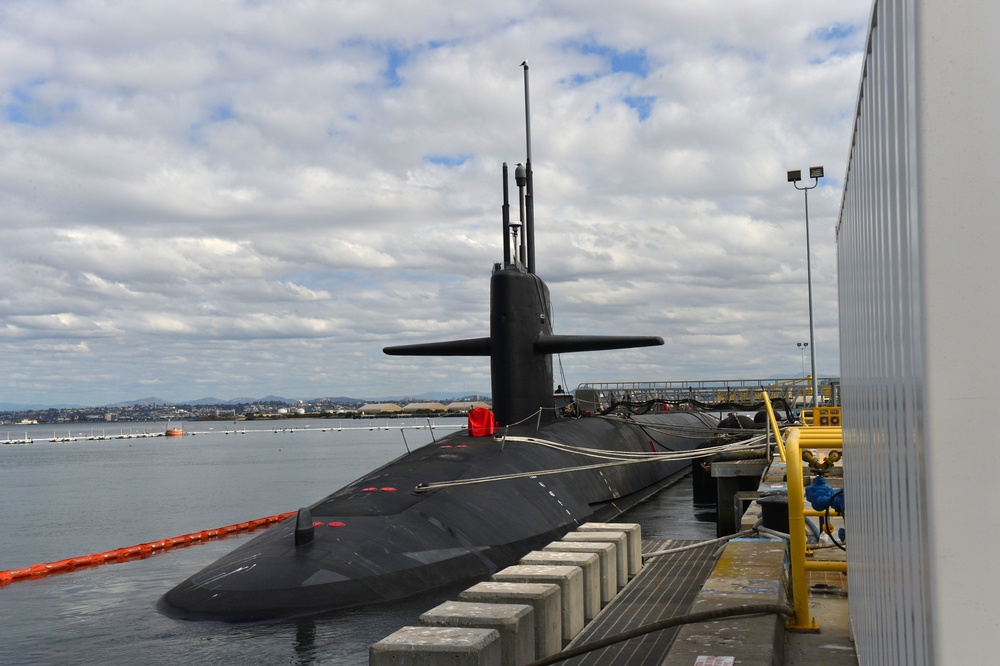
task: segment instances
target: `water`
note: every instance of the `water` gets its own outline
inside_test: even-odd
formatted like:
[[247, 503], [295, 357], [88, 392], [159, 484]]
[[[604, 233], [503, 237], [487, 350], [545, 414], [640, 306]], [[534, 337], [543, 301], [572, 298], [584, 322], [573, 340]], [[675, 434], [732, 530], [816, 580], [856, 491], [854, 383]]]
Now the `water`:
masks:
[[[432, 440], [424, 420], [379, 421], [390, 430], [370, 430], [368, 421], [292, 420], [277, 422], [185, 424], [185, 431], [199, 434], [180, 438], [85, 440], [92, 434], [118, 435], [122, 432], [163, 432], [164, 424], [136, 424], [99, 428], [37, 426], [0, 428], [0, 439], [33, 437], [33, 445], [0, 447], [0, 571], [142, 543], [290, 511], [312, 503], [376, 467]], [[415, 623], [419, 614], [459, 591], [445, 591], [409, 600], [292, 621], [244, 624], [175, 621], [159, 614], [154, 607], [162, 593], [253, 536], [242, 534], [121, 564], [114, 564], [0, 586], [0, 664], [184, 663], [367, 664], [368, 646], [402, 626]], [[627, 519], [642, 523], [645, 537], [713, 538], [714, 518], [694, 514], [689, 478], [632, 511]], [[440, 418], [436, 437], [449, 433], [462, 421]], [[45, 440], [69, 435], [81, 437], [77, 442], [56, 443]], [[405, 442], [398, 427], [423, 425], [423, 430], [405, 430]]]

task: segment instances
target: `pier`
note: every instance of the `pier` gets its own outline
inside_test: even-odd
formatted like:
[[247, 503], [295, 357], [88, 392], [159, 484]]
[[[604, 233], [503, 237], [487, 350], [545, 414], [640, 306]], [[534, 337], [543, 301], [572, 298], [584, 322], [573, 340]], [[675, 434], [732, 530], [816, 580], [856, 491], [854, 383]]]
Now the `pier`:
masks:
[[[504, 656], [503, 646], [477, 632], [478, 647], [465, 652], [470, 661], [446, 662], [433, 646], [435, 633], [410, 626], [372, 646], [370, 665], [389, 663], [404, 650], [413, 664], [463, 663], [593, 666], [802, 666], [814, 664], [853, 666], [859, 662], [848, 629], [846, 551], [835, 546], [843, 521], [834, 513], [802, 509], [803, 480], [817, 476], [817, 468], [808, 463], [792, 466], [789, 461], [805, 458], [826, 462], [820, 473], [835, 488], [843, 487], [840, 471], [829, 452], [840, 448], [840, 428], [806, 426], [779, 431], [773, 456], [757, 461], [722, 461], [711, 473], [718, 482], [719, 530], [725, 534], [712, 542], [641, 539], [641, 566], [623, 565], [626, 573], [610, 599], [601, 592], [580, 593], [567, 590], [583, 589], [583, 570], [576, 567], [522, 564], [497, 573], [493, 580], [556, 584], [560, 590], [562, 623], [556, 623], [558, 636], [540, 636], [544, 621], [530, 619], [534, 610], [515, 596], [488, 597], [476, 592], [459, 596], [502, 603], [506, 613], [527, 615], [521, 626], [538, 647], [533, 658]], [[615, 548], [617, 555], [606, 558], [619, 564], [640, 556], [637, 544], [626, 545], [626, 534], [637, 536], [638, 525], [605, 523], [583, 526], [542, 550], [575, 549], [592, 535], [603, 535], [598, 549]], [[501, 620], [468, 618], [450, 621], [440, 617], [447, 603], [436, 609], [433, 622], [421, 615], [421, 623], [473, 627], [497, 626]], [[804, 536], [811, 519], [820, 523], [810, 543]], [[483, 608], [456, 607], [458, 613], [483, 615]], [[587, 615], [586, 624], [566, 623], [566, 618]], [[438, 634], [448, 646], [455, 642], [454, 633]], [[425, 641], [415, 648], [410, 638], [416, 631]], [[601, 610], [587, 613], [588, 596]], [[551, 569], [532, 578], [529, 569]], [[775, 511], [767, 501], [776, 498], [779, 509]], [[528, 557], [531, 562], [540, 562], [537, 552]]]

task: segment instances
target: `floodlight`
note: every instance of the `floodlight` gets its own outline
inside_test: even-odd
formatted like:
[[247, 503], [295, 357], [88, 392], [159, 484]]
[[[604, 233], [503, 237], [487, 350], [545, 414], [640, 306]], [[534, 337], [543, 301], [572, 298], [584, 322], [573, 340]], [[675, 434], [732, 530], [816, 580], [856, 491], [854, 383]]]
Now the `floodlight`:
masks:
[[787, 174], [788, 182], [797, 182], [801, 180], [801, 170], [795, 170], [793, 171], [788, 171]]
[[820, 178], [824, 177], [824, 168], [821, 166], [817, 166], [809, 168], [809, 176], [812, 178]]

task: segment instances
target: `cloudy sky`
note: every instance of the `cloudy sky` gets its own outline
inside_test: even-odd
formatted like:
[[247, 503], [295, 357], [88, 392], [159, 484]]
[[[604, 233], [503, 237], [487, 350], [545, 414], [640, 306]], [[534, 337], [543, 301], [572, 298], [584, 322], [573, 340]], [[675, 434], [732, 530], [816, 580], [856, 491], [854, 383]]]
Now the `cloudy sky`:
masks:
[[501, 259], [501, 164], [522, 162], [525, 154], [522, 60], [530, 62], [532, 154], [535, 171], [537, 269], [552, 291], [557, 334], [660, 334], [664, 347], [562, 356], [565, 383], [800, 376], [803, 361], [796, 343], [809, 340], [803, 195], [786, 182], [786, 170], [824, 165], [827, 175], [809, 197], [818, 371], [822, 377], [839, 373], [835, 234], [870, 1], [675, 0], [467, 2], [238, 0], [5, 0], [0, 6], [0, 220], [3, 241], [0, 298], [0, 403], [98, 405], [150, 396], [172, 401], [276, 394], [292, 398], [489, 391], [488, 359], [387, 357], [382, 346], [486, 335], [490, 266]]

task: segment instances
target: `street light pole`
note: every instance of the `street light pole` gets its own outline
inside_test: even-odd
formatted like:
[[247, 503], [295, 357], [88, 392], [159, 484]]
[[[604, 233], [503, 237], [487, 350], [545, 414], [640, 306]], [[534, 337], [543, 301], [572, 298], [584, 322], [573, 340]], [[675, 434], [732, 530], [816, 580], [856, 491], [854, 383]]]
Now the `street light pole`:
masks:
[[814, 340], [814, 327], [813, 304], [811, 272], [811, 260], [808, 207], [808, 191], [818, 186], [818, 179], [824, 176], [823, 166], [809, 168], [809, 177], [813, 179], [813, 185], [800, 187], [798, 183], [802, 180], [801, 171], [797, 170], [787, 172], [788, 182], [792, 182], [796, 189], [804, 192], [805, 200], [805, 209], [808, 295], [809, 323], [809, 331], [810, 337], [809, 344], [811, 359], [811, 379], [813, 399], [813, 407], [817, 409], [819, 405], [818, 384], [816, 373], [816, 356]]
[[802, 373], [804, 376], [804, 350], [810, 346], [808, 342], [796, 342], [797, 346], [800, 350]]

